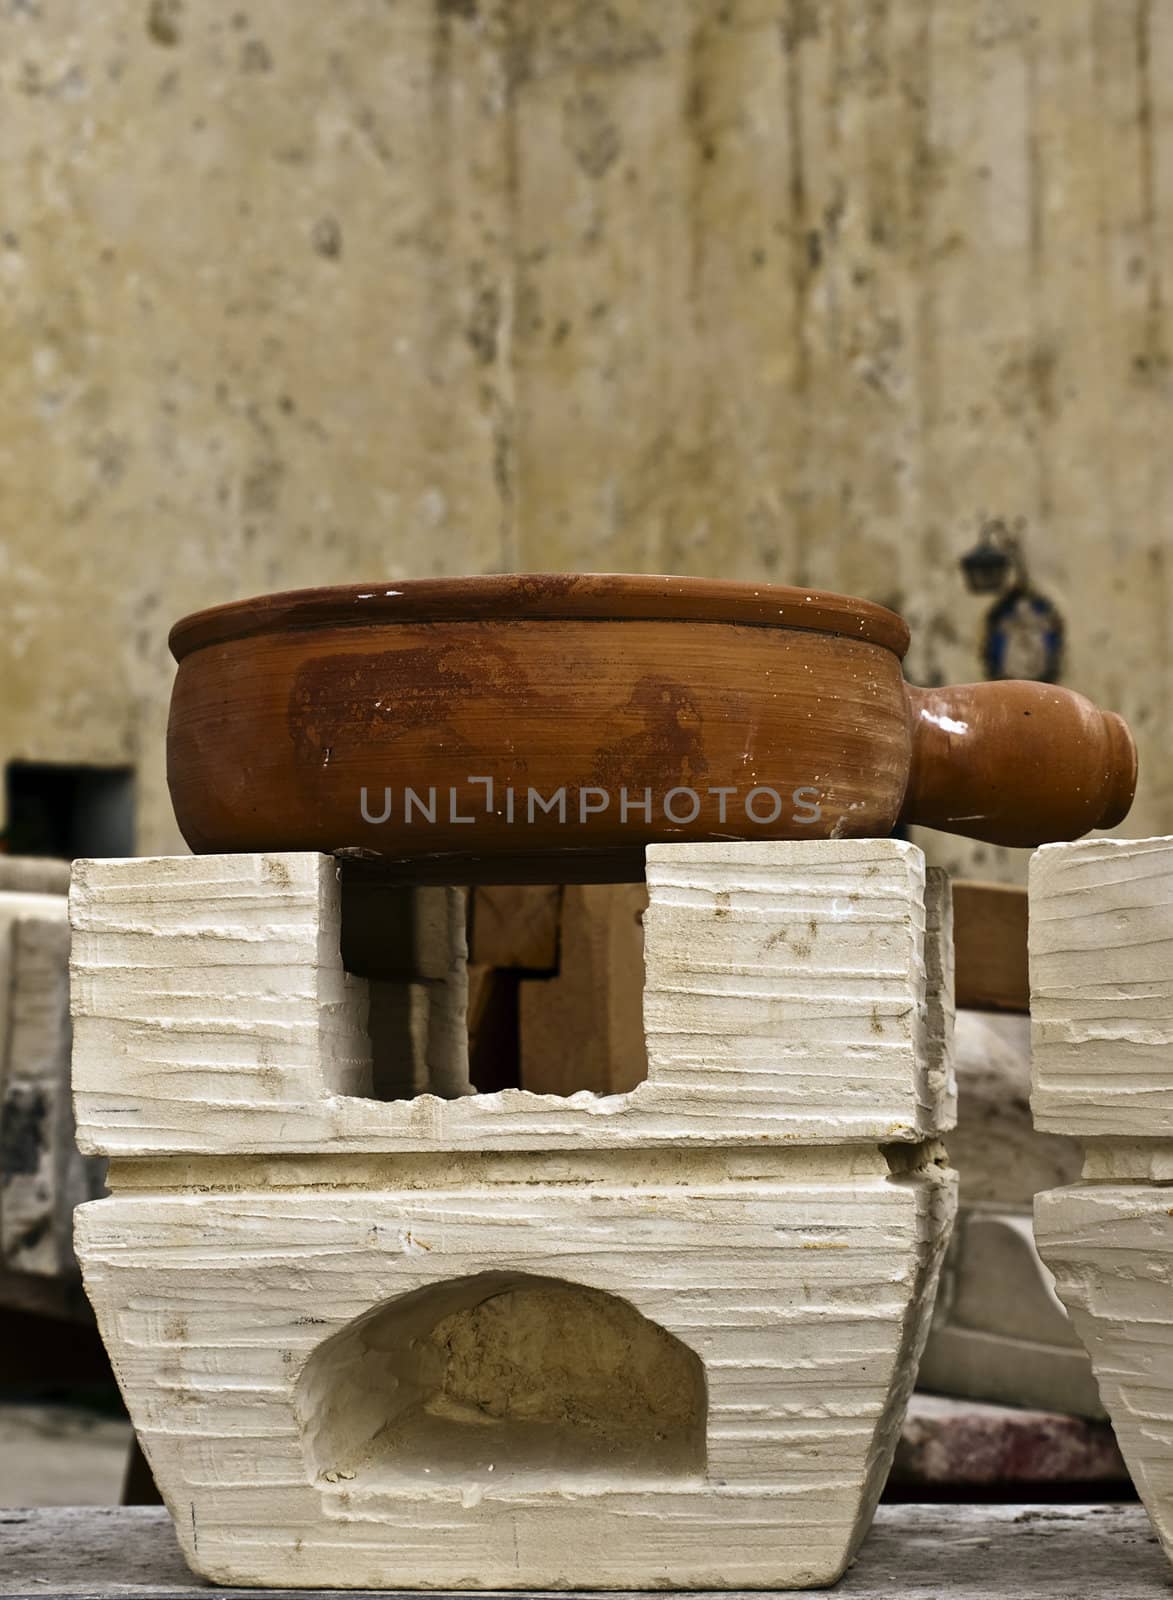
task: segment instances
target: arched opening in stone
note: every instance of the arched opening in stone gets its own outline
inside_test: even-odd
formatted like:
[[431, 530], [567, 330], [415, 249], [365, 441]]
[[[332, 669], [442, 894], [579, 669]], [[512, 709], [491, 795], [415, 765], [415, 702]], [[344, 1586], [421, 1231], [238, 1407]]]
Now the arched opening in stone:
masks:
[[418, 1290], [374, 1309], [322, 1344], [308, 1360], [297, 1385], [296, 1406], [307, 1456], [315, 1481], [343, 1489], [454, 1484], [469, 1492], [522, 1484], [539, 1487], [622, 1475], [626, 1481], [700, 1476], [704, 1472], [707, 1401], [703, 1364], [691, 1349], [620, 1297], [555, 1278], [503, 1273], [486, 1273]]

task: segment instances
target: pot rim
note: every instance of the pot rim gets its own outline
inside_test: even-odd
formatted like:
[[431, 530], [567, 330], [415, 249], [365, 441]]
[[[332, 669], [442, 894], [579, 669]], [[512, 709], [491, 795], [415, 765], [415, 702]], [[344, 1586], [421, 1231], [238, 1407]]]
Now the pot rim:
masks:
[[181, 618], [170, 631], [169, 644], [177, 663], [202, 648], [258, 635], [343, 626], [384, 625], [399, 623], [577, 620], [695, 622], [765, 626], [828, 633], [880, 646], [903, 658], [909, 642], [908, 626], [898, 614], [874, 602], [815, 589], [678, 575], [533, 573], [394, 580], [279, 592], [218, 605]]

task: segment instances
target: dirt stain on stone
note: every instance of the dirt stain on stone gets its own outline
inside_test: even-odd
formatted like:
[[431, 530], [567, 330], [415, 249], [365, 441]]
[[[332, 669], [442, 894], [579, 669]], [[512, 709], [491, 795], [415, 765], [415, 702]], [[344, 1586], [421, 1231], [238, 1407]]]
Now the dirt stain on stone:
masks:
[[268, 856], [263, 859], [262, 870], [262, 875], [265, 882], [284, 889], [292, 888], [292, 879], [287, 866], [278, 857]]
[[177, 47], [181, 41], [180, 25], [183, 9], [182, 0], [151, 0], [147, 10], [146, 25], [147, 36], [156, 44], [168, 48]]
[[489, 284], [478, 291], [466, 330], [466, 339], [482, 365], [491, 365], [496, 358], [498, 343], [498, 330], [501, 318], [501, 301], [497, 286]]
[[580, 169], [592, 179], [600, 179], [620, 156], [622, 147], [619, 130], [611, 116], [605, 100], [595, 92], [587, 90], [570, 98], [564, 106], [567, 142]]
[[340, 258], [342, 253], [342, 231], [337, 219], [331, 216], [326, 216], [319, 219], [313, 226], [311, 233], [311, 241], [314, 251], [323, 258], [333, 260]]
[[265, 43], [258, 39], [249, 39], [242, 47], [240, 58], [240, 68], [243, 73], [266, 73], [272, 70], [273, 59]]

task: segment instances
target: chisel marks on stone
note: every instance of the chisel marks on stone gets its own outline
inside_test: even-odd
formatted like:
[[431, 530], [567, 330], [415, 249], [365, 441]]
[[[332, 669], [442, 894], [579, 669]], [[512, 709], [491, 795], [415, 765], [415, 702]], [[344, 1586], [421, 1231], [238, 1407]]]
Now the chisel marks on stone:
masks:
[[[907, 1176], [794, 1180], [715, 1178], [638, 1186], [608, 1181], [543, 1183], [541, 1158], [524, 1158], [525, 1178], [435, 1188], [123, 1195], [82, 1209], [78, 1237], [88, 1288], [140, 1436], [170, 1504], [183, 1506], [179, 1534], [192, 1564], [222, 1581], [431, 1586], [707, 1586], [824, 1584], [839, 1572], [863, 1532], [886, 1471], [909, 1385], [951, 1206], [950, 1177], [930, 1162]], [[483, 1300], [500, 1277], [616, 1296], [701, 1359], [707, 1396], [702, 1464], [677, 1474], [627, 1465], [547, 1463], [543, 1450], [574, 1446], [574, 1418], [563, 1436], [463, 1410], [426, 1392], [393, 1381], [410, 1335], [423, 1340], [460, 1292]], [[360, 1324], [369, 1331], [330, 1383], [298, 1387], [308, 1361], [328, 1340]], [[500, 1347], [472, 1349], [452, 1332], [438, 1349], [495, 1375], [521, 1358], [505, 1319]], [[531, 1326], [526, 1350], [540, 1349], [545, 1392], [574, 1381], [564, 1342]], [[326, 1418], [326, 1437], [354, 1443], [336, 1462], [316, 1458], [310, 1442]], [[438, 1299], [419, 1329], [410, 1321], [426, 1290]], [[199, 1502], [199, 1551], [186, 1524], [188, 1502]], [[437, 1453], [411, 1453], [420, 1437]]]
[[1173, 1047], [1173, 838], [1141, 840], [1098, 839], [1042, 847], [1032, 858], [1030, 873], [1030, 940], [1032, 1039], [1034, 1066], [1033, 1111], [1040, 1128], [1074, 1135], [1173, 1136], [1173, 1081], [1167, 1067]]

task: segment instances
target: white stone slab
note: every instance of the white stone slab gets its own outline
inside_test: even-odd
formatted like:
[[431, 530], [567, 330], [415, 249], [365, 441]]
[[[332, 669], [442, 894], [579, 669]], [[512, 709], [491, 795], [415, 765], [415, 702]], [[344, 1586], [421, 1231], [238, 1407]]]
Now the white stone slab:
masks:
[[366, 983], [344, 974], [339, 951], [339, 878], [334, 862], [312, 854], [285, 854], [76, 861], [69, 905], [73, 929], [74, 1088], [80, 1141], [93, 1150], [239, 1148], [268, 1139], [277, 1146], [322, 1137], [329, 1126], [325, 1108], [332, 1094], [360, 1094], [370, 1086]]
[[1173, 1187], [1173, 881], [1173, 839], [1136, 840], [1099, 840], [1043, 848], [1032, 858], [1030, 914], [1035, 1116], [1046, 1128], [1080, 1137], [1087, 1145], [1082, 1183], [1041, 1193], [1034, 1200], [1037, 1245], [1088, 1354], [1123, 1455], [1167, 1554], [1173, 1557]]
[[[951, 1098], [947, 890], [907, 844], [832, 841], [813, 845], [661, 847], [650, 853], [645, 999], [650, 1078], [626, 1096], [465, 1095], [463, 908], [451, 896], [447, 969], [429, 978], [379, 977], [378, 905], [367, 895], [364, 979], [342, 972], [337, 868], [316, 855], [82, 864], [74, 890], [77, 1107], [92, 1145], [112, 1151], [111, 1198], [81, 1209], [76, 1237], [88, 1289], [127, 1402], [191, 1563], [208, 1578], [252, 1585], [476, 1587], [785, 1587], [832, 1582], [869, 1525], [912, 1385], [954, 1202], [954, 1177], [930, 1134], [948, 1118]], [[424, 1078], [435, 1092], [389, 1103], [372, 1098], [373, 1085]], [[385, 1054], [397, 1028], [405, 1046], [402, 1072]], [[377, 1049], [366, 1038], [373, 995]]]
[[1058, 1291], [1091, 1358], [1103, 1402], [1111, 1418], [1121, 1452], [1167, 1554], [1173, 1559], [1173, 1190], [1155, 1186], [1090, 1184], [1045, 1192], [1035, 1199], [1035, 1227], [1040, 1252], [1055, 1276]]
[[1173, 1137], [1173, 853], [1173, 837], [1138, 840], [1096, 839], [1043, 847], [1033, 855], [1030, 870], [1030, 956], [1034, 1084], [1032, 1106], [1038, 1127], [1075, 1136]]
[[645, 1013], [651, 1065], [647, 1081], [625, 1095], [538, 1096], [517, 1090], [445, 1100], [431, 1095], [391, 1102], [371, 1099], [366, 984], [341, 970], [337, 868], [312, 854], [77, 862], [72, 899], [74, 926], [75, 1089], [80, 1136], [86, 1148], [116, 1154], [216, 1151], [605, 1148], [614, 1145], [722, 1145], [770, 1142], [918, 1141], [948, 1125], [951, 1114], [948, 1002], [942, 999], [947, 921], [931, 894], [928, 919], [921, 851], [897, 840], [654, 846], [649, 850]]
[[78, 1212], [78, 1246], [90, 1294], [123, 1391], [190, 1564], [213, 1581], [283, 1586], [522, 1587], [786, 1587], [832, 1582], [866, 1530], [896, 1442], [952, 1204], [952, 1178], [929, 1157], [894, 1176], [874, 1149], [593, 1155], [392, 1158], [381, 1181], [368, 1158], [202, 1164], [200, 1193], [153, 1187], [192, 1179], [182, 1163], [127, 1163], [111, 1172], [117, 1195]]

